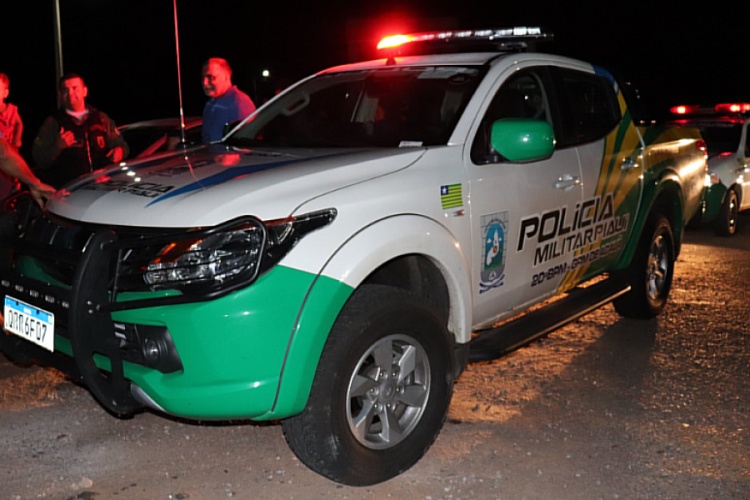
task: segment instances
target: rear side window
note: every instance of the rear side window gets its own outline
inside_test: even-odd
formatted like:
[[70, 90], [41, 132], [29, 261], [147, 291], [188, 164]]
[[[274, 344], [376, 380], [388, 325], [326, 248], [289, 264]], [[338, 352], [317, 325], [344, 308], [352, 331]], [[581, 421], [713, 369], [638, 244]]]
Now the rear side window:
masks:
[[561, 116], [561, 124], [560, 137], [557, 137], [559, 147], [573, 146], [600, 139], [609, 133], [619, 122], [621, 118], [617, 97], [612, 82], [604, 77], [594, 74], [562, 68], [558, 68], [558, 87]]

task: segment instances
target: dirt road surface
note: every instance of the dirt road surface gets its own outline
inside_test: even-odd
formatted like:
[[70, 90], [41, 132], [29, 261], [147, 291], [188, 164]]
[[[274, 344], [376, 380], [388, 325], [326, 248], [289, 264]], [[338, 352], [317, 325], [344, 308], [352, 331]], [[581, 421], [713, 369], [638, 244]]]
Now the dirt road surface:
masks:
[[415, 467], [387, 483], [363, 488], [343, 487], [316, 475], [299, 462], [285, 444], [280, 425], [244, 423], [206, 424], [178, 421], [150, 412], [121, 421], [106, 413], [86, 391], [50, 368], [19, 367], [0, 357], [0, 499], [403, 499], [750, 499], [750, 217], [743, 217], [744, 230], [733, 239], [717, 238], [708, 228], [689, 232], [677, 269], [670, 305], [662, 316], [646, 322], [620, 319], [610, 305], [502, 359], [471, 365], [458, 381], [448, 420], [435, 445]]

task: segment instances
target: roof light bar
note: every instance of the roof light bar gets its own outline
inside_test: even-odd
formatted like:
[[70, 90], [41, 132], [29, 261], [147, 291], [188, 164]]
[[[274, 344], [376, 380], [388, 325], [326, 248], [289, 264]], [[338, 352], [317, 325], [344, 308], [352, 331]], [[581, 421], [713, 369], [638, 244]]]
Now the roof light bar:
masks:
[[670, 108], [670, 112], [674, 114], [681, 115], [689, 114], [698, 112], [700, 109], [700, 105], [678, 105]]
[[394, 49], [415, 42], [488, 42], [496, 44], [526, 42], [535, 42], [551, 40], [554, 34], [545, 31], [540, 27], [532, 27], [522, 26], [518, 27], [474, 30], [453, 30], [394, 35], [383, 38], [377, 45], [377, 49]]
[[750, 113], [750, 103], [721, 103], [712, 107], [708, 106], [690, 105], [678, 105], [670, 108], [670, 112], [677, 115], [700, 114], [734, 114]]
[[715, 106], [715, 111], [719, 113], [750, 113], [750, 103], [722, 103]]

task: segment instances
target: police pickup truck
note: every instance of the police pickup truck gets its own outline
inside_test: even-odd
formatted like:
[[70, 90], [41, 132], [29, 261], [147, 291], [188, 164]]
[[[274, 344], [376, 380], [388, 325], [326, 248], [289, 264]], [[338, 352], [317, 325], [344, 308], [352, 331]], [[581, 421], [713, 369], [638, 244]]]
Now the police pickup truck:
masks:
[[[665, 308], [686, 222], [698, 211], [705, 185], [706, 152], [697, 130], [642, 127], [634, 119], [623, 88], [607, 70], [573, 59], [534, 52], [529, 46], [550, 37], [536, 28], [422, 33], [383, 41], [384, 58], [327, 69], [294, 84], [230, 131], [221, 142], [114, 165], [71, 182], [38, 215], [17, 209], [19, 232], [0, 282], [7, 335], [1, 335], [3, 351], [15, 359], [73, 361], [71, 371], [114, 416], [126, 416], [145, 408], [193, 420], [279, 420], [292, 451], [312, 470], [343, 484], [364, 485], [385, 481], [414, 465], [434, 442], [446, 417], [455, 381], [469, 361], [492, 359], [611, 300], [620, 315], [650, 319]], [[407, 54], [407, 47], [431, 53]]]

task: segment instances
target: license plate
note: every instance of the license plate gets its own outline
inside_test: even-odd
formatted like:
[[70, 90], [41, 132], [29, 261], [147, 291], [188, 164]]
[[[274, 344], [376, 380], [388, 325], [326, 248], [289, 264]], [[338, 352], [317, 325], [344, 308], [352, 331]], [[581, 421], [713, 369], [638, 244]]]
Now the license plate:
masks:
[[10, 332], [34, 343], [50, 351], [54, 351], [54, 314], [37, 308], [33, 306], [9, 296], [6, 295], [4, 305], [4, 330]]

